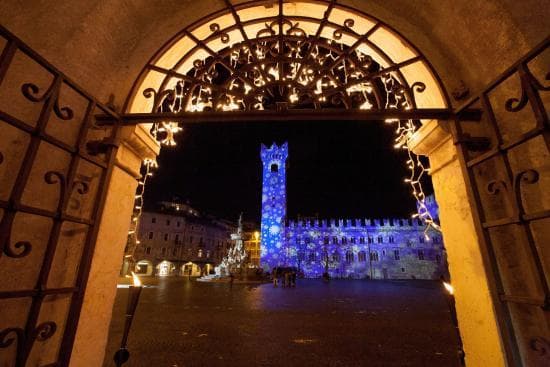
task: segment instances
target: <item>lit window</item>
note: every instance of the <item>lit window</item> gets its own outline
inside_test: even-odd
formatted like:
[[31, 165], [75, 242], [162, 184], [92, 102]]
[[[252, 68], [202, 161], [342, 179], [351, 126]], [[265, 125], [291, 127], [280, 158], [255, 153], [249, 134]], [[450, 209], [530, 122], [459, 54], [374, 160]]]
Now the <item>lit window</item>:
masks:
[[198, 252], [198, 257], [201, 258], [203, 254], [202, 249], [199, 249]]

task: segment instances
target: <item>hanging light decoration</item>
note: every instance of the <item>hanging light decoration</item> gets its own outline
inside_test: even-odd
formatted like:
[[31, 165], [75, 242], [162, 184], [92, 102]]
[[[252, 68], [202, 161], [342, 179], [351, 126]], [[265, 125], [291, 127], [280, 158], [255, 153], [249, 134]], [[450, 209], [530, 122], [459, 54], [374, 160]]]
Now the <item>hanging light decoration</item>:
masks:
[[[354, 21], [348, 18], [341, 27], [334, 30], [332, 39], [307, 34], [298, 21], [284, 19], [266, 23], [264, 28], [257, 31], [256, 37], [241, 42], [231, 43], [229, 34], [219, 31], [220, 26], [214, 23], [210, 27], [213, 32], [211, 37], [218, 38], [229, 47], [219, 51], [217, 56], [194, 61], [192, 69], [178, 81], [166, 84], [165, 89], [157, 91], [149, 89], [144, 92], [146, 98], [154, 97], [155, 112], [164, 112], [249, 111], [276, 110], [282, 105], [289, 109], [334, 108], [372, 110], [408, 110], [414, 107], [414, 92], [422, 92], [426, 87], [418, 81], [410, 87], [399, 81], [399, 70], [387, 71], [369, 55], [360, 50], [357, 46], [351, 47], [339, 42], [344, 33], [351, 31]], [[406, 164], [410, 174], [405, 180], [411, 187], [411, 192], [417, 203], [417, 212], [412, 216], [426, 223], [426, 238], [430, 229], [441, 230], [428, 209], [421, 181], [430, 169], [409, 148], [408, 142], [419, 126], [416, 120], [386, 120], [396, 128], [395, 148], [407, 150]], [[174, 135], [183, 130], [174, 122], [164, 122], [153, 127], [152, 132], [163, 145], [175, 146]]]

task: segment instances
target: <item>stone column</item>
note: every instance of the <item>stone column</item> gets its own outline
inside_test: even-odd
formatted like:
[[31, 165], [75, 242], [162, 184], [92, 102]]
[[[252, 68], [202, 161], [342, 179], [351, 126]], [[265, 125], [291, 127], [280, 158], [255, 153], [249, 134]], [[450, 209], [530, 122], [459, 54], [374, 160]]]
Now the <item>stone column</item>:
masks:
[[409, 141], [411, 150], [415, 153], [429, 158], [435, 195], [440, 211], [440, 217], [445, 247], [447, 252], [452, 284], [454, 288], [459, 326], [468, 366], [505, 366], [505, 359], [493, 299], [490, 293], [489, 274], [483, 263], [480, 237], [472, 214], [475, 207], [471, 202], [468, 193], [467, 180], [463, 172], [458, 156], [458, 152], [446, 123], [432, 120], [422, 126]]
[[159, 152], [159, 145], [142, 126], [124, 128], [122, 135], [122, 142], [119, 148], [112, 177], [108, 185], [108, 192], [100, 223], [100, 227], [95, 248], [74, 344], [70, 362], [70, 367], [85, 367], [102, 366], [116, 292], [116, 286], [127, 237], [137, 184], [137, 179], [140, 175], [141, 162], [146, 158], [154, 158]]

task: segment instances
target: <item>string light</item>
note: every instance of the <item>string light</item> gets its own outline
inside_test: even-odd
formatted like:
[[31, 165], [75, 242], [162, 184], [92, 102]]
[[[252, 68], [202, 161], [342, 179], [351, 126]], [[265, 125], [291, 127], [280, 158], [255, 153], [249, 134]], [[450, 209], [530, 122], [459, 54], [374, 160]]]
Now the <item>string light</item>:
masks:
[[[426, 226], [424, 233], [424, 237], [429, 240], [428, 234], [430, 229], [440, 232], [441, 228], [435, 221], [426, 204], [426, 198], [421, 181], [425, 174], [429, 173], [429, 168], [425, 166], [420, 157], [411, 151], [409, 145], [410, 139], [417, 130], [413, 120], [388, 119], [384, 122], [397, 125], [394, 149], [403, 149], [407, 152], [408, 158], [406, 162], [409, 173], [409, 177], [404, 179], [405, 183], [409, 184], [412, 190], [411, 192], [417, 203], [417, 212], [412, 215], [412, 217], [421, 220]], [[400, 93], [395, 93], [394, 88], [398, 84], [391, 73], [380, 79], [383, 81], [386, 94], [385, 109], [398, 109], [402, 108], [408, 110], [412, 108], [408, 100]]]

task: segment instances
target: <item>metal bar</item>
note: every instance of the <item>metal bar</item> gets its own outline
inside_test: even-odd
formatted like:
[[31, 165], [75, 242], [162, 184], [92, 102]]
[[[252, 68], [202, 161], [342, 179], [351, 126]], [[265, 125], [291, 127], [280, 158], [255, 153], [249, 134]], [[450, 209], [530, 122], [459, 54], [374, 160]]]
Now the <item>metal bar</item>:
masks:
[[0, 292], [0, 299], [12, 298], [33, 297], [40, 295], [38, 294], [46, 295], [61, 294], [65, 294], [72, 293], [78, 290], [78, 287], [65, 287], [63, 288], [53, 288], [40, 290], [40, 289], [15, 290], [13, 291], [4, 291]]
[[529, 297], [517, 296], [510, 295], [504, 294], [500, 294], [499, 297], [501, 301], [506, 302], [521, 304], [525, 305], [529, 305], [541, 307], [545, 305], [545, 299], [543, 298], [538, 299]]
[[[481, 111], [476, 109], [470, 109], [462, 111], [458, 114], [449, 109], [435, 109], [397, 110], [381, 110], [377, 111], [363, 110], [322, 109], [318, 110], [290, 110], [280, 111], [273, 110], [255, 111], [212, 112], [154, 113], [144, 113], [124, 114], [120, 116], [122, 126], [164, 122], [169, 121], [178, 122], [184, 125], [189, 125], [205, 123], [257, 122], [292, 121], [378, 121], [389, 119], [397, 119], [401, 120], [412, 119], [429, 119], [448, 120], [458, 118], [470, 121], [478, 121], [481, 117]], [[98, 125], [111, 125], [115, 119], [111, 116], [102, 114], [96, 116]]]

